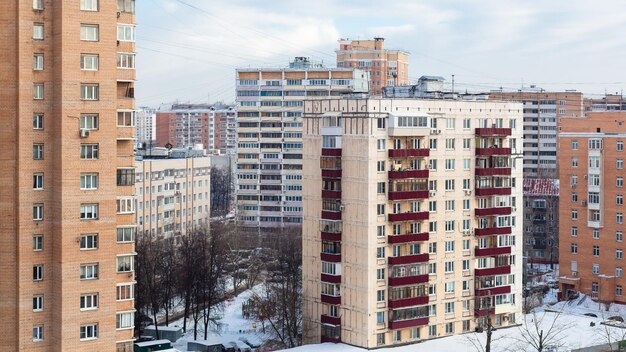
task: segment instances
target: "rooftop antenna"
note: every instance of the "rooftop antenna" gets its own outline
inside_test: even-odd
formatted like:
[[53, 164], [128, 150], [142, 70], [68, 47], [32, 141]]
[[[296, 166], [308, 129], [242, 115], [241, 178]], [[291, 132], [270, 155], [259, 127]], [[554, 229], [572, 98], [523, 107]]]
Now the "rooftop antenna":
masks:
[[456, 75], [452, 74], [452, 92], [454, 95], [455, 87], [455, 76]]

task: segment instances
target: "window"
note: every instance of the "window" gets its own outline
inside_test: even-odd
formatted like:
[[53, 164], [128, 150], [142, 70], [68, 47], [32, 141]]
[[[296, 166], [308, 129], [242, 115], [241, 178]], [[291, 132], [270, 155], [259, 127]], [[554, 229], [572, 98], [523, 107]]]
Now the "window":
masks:
[[377, 312], [376, 314], [377, 320], [377, 324], [384, 324], [385, 320], [384, 319], [384, 312]]
[[449, 180], [445, 180], [445, 190], [448, 191], [453, 191], [455, 188], [455, 180], [453, 179], [447, 179]]
[[97, 114], [81, 114], [80, 119], [80, 129], [83, 130], [97, 130], [99, 126], [99, 115]]
[[80, 149], [80, 158], [85, 160], [94, 159], [98, 159], [99, 154], [99, 150], [98, 149], [99, 145], [97, 144], [81, 144]]
[[623, 187], [623, 178], [622, 176], [618, 176], [616, 179], [616, 186], [619, 187]]
[[44, 307], [43, 302], [44, 304], [44, 299], [43, 295], [37, 295], [33, 296], [33, 311], [38, 312], [43, 311]]
[[616, 214], [616, 220], [617, 224], [622, 224], [623, 222], [623, 213], [619, 212], [617, 213]]
[[33, 340], [34, 342], [41, 341], [44, 339], [44, 333], [43, 329], [44, 329], [43, 325], [37, 325], [33, 326]]
[[447, 138], [445, 139], [446, 149], [450, 150], [454, 150], [455, 148], [455, 139], [453, 138]]
[[616, 231], [616, 241], [621, 242], [622, 242], [623, 238], [623, 234], [622, 231]]
[[616, 145], [617, 147], [617, 151], [623, 151], [624, 149], [624, 142], [622, 141], [617, 141]]
[[37, 113], [33, 115], [33, 129], [38, 130], [42, 130], [44, 127], [44, 115], [40, 113]]
[[39, 235], [33, 235], [33, 250], [36, 251], [42, 251], [43, 249], [43, 235], [37, 234]]
[[97, 339], [98, 335], [98, 326], [97, 322], [92, 324], [82, 325], [80, 327], [80, 340], [88, 340]]
[[448, 232], [453, 232], [454, 230], [455, 221], [453, 220], [446, 220], [445, 223], [445, 231]]
[[36, 100], [43, 100], [44, 98], [44, 84], [42, 83], [34, 83], [33, 86], [33, 99]]
[[38, 53], [33, 55], [33, 70], [43, 70], [44, 68], [44, 54]]
[[377, 247], [377, 258], [382, 259], [380, 258], [385, 258], [385, 247]]
[[455, 283], [453, 282], [446, 282], [444, 288], [445, 293], [454, 293], [455, 289]]
[[377, 345], [384, 345], [385, 343], [385, 333], [378, 333], [376, 334], [377, 340]]
[[42, 264], [38, 264], [33, 266], [33, 281], [39, 281], [43, 280], [44, 276], [44, 268]]
[[593, 246], [593, 255], [595, 256], [599, 256], [600, 251], [599, 246]]
[[33, 9], [36, 10], [42, 10], [44, 9], [44, 5], [43, 0], [33, 0]]
[[436, 263], [429, 263], [429, 275], [436, 275]]
[[[623, 258], [623, 253], [622, 249], [616, 249], [616, 259], [622, 260], [621, 259]], [[595, 247], [597, 247], [596, 245]]]
[[377, 148], [380, 152], [380, 150], [385, 150], [386, 148], [386, 140], [384, 139], [378, 139], [377, 142]]
[[622, 290], [622, 285], [616, 285], [615, 292], [616, 295], [621, 296], [623, 291]]
[[385, 171], [385, 161], [378, 161], [377, 164], [377, 170], [378, 172], [382, 172]]
[[595, 275], [599, 274], [599, 264], [593, 264], [592, 267], [592, 274], [596, 274]]
[[81, 93], [80, 91], [81, 96], [80, 96], [82, 100], [92, 100], [94, 101], [99, 100], [99, 85], [97, 84], [81, 84]]
[[83, 190], [94, 190], [98, 188], [98, 174], [96, 173], [85, 173], [80, 175], [80, 189]]
[[117, 68], [130, 69], [135, 69], [135, 58], [136, 54], [134, 53], [118, 53], [117, 60]]
[[97, 249], [98, 247], [98, 234], [82, 234], [80, 238], [80, 249], [83, 250], [90, 250]]
[[429, 331], [429, 337], [436, 337], [437, 335], [437, 326], [435, 325], [429, 325], [428, 329]]
[[34, 204], [33, 207], [33, 220], [36, 221], [42, 221], [44, 217], [44, 205], [42, 204]]
[[377, 280], [385, 280], [385, 270], [384, 268], [381, 268], [377, 269]]
[[623, 205], [623, 195], [619, 194], [617, 195], [616, 196], [616, 204], [619, 205]]
[[119, 12], [134, 13], [135, 11], [135, 0], [117, 0], [117, 11]]
[[43, 40], [44, 38], [44, 24], [42, 23], [34, 23], [33, 26], [33, 39], [38, 40]]
[[377, 215], [384, 215], [385, 213], [385, 204], [377, 204]]
[[444, 268], [446, 273], [450, 273], [454, 272], [454, 262], [452, 261], [446, 261], [444, 264]]
[[571, 210], [571, 219], [573, 220], [577, 220], [578, 216], [578, 213], [576, 209], [572, 209], [574, 210]]
[[386, 183], [384, 182], [378, 182], [377, 185], [377, 193], [380, 194], [385, 194], [385, 189]]
[[619, 169], [623, 169], [624, 164], [623, 159], [617, 159], [616, 162], [616, 168]]
[[455, 159], [446, 159], [445, 162], [445, 169], [448, 170], [454, 170], [455, 168]]
[[381, 225], [377, 226], [377, 235], [378, 237], [382, 237], [386, 235], [386, 227], [384, 225]]
[[95, 54], [81, 54], [80, 59], [80, 66], [81, 70], [93, 71], [97, 71], [99, 68], [99, 55]]
[[446, 334], [450, 334], [454, 333], [454, 323], [450, 322], [445, 324], [445, 328]]
[[623, 277], [622, 276], [622, 267], [616, 267], [615, 272], [615, 276], [619, 278]]
[[135, 228], [133, 227], [118, 227], [117, 230], [117, 242], [133, 242], [135, 238]]
[[98, 279], [98, 264], [84, 264], [80, 266], [80, 279], [83, 280], [89, 280]]
[[36, 190], [42, 190], [44, 187], [44, 177], [43, 173], [37, 173], [33, 175], [33, 189]]
[[121, 255], [117, 257], [117, 272], [132, 272], [134, 269], [134, 256], [132, 255]]
[[577, 243], [572, 243], [571, 246], [571, 253], [576, 254], [577, 252]]
[[83, 310], [93, 310], [98, 308], [98, 299], [99, 297], [97, 293], [93, 293], [89, 294], [82, 294], [80, 297], [80, 309]]
[[93, 220], [98, 219], [99, 204], [81, 204], [80, 207], [80, 219], [83, 220]]
[[134, 326], [134, 312], [124, 312], [120, 313], [117, 313], [116, 318], [116, 329], [124, 329], [133, 328]]
[[385, 290], [377, 290], [377, 302], [384, 302], [385, 300]]
[[98, 0], [80, 0], [80, 10], [85, 11], [98, 11]]
[[119, 301], [130, 300], [134, 299], [134, 290], [135, 284], [133, 283], [125, 283], [123, 284], [118, 284], [117, 289], [117, 293], [116, 300]]
[[470, 270], [470, 260], [468, 259], [466, 259], [462, 261], [462, 269], [463, 271]]
[[571, 160], [572, 167], [578, 167], [578, 158], [576, 157], [572, 157]]
[[84, 41], [98, 41], [99, 39], [99, 26], [96, 24], [81, 24], [80, 29], [80, 39]]
[[130, 42], [134, 42], [135, 40], [135, 25], [119, 24], [117, 26], [117, 40], [119, 41]]

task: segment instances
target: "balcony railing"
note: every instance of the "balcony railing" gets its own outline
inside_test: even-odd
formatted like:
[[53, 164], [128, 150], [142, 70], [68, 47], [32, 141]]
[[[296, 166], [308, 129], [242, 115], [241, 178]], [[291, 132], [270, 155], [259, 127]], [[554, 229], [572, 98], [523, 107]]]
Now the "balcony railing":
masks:
[[475, 191], [476, 196], [484, 196], [503, 195], [511, 195], [511, 188], [509, 187], [495, 188], [477, 188]]
[[342, 176], [342, 170], [340, 169], [322, 169], [321, 171], [322, 177], [327, 178], [341, 178]]
[[322, 282], [335, 283], [341, 283], [341, 275], [331, 275], [322, 273], [320, 278]]
[[323, 253], [323, 251], [320, 255], [320, 259], [323, 261], [330, 262], [341, 262], [341, 253]]
[[321, 235], [321, 239], [324, 241], [337, 242], [341, 241], [342, 235], [342, 233], [340, 232], [338, 233], [324, 232], [322, 230]]
[[388, 150], [388, 155], [390, 158], [403, 157], [428, 157], [430, 152], [430, 150], [426, 148], [422, 148], [418, 149], [392, 149]]
[[339, 317], [334, 317], [326, 315], [321, 315], [321, 323], [325, 324], [336, 325], [341, 325], [341, 318]]
[[396, 179], [419, 178], [428, 178], [429, 176], [429, 172], [428, 168], [423, 170], [413, 170], [393, 171], [389, 171], [388, 174], [389, 179]]
[[512, 232], [512, 228], [510, 227], [489, 227], [485, 228], [476, 228], [474, 231], [475, 236], [483, 236], [496, 235], [511, 234]]
[[494, 147], [490, 148], [476, 148], [475, 152], [477, 156], [484, 156], [503, 155], [510, 155], [512, 151], [511, 148], [499, 148]]
[[399, 329], [411, 327], [424, 326], [428, 325], [429, 319], [428, 317], [421, 317], [423, 318], [418, 318], [414, 319], [398, 321], [390, 321], [389, 324], [389, 329]]
[[475, 209], [475, 215], [478, 216], [485, 216], [506, 215], [510, 215], [512, 211], [512, 207], [496, 207], [492, 208], [487, 208]]
[[322, 198], [337, 199], [341, 199], [341, 191], [323, 190], [322, 191]]
[[475, 175], [478, 176], [506, 176], [511, 175], [511, 168], [476, 168], [475, 171]]
[[322, 148], [321, 155], [324, 156], [338, 156], [338, 157], [342, 156], [342, 149], [338, 148]]
[[475, 291], [477, 296], [487, 296], [503, 294], [511, 293], [511, 287], [511, 285], [504, 286], [489, 288], [476, 289]]
[[414, 306], [423, 305], [428, 304], [429, 300], [429, 296], [425, 295], [427, 296], [422, 296], [410, 298], [400, 299], [395, 300], [389, 299], [388, 304], [389, 308], [400, 308]]
[[495, 313], [495, 308], [487, 309], [488, 308], [485, 308], [481, 309], [475, 309], [475, 317], [484, 317], [488, 315], [494, 315]]
[[341, 339], [337, 338], [328, 337], [324, 336], [321, 336], [320, 341], [320, 343], [341, 343]]
[[326, 211], [322, 210], [321, 214], [321, 218], [323, 219], [330, 220], [341, 220], [342, 218], [342, 212], [338, 211], [339, 212], [330, 211]]
[[492, 256], [506, 254], [511, 254], [512, 252], [512, 247], [504, 247], [484, 248], [480, 248], [476, 247], [475, 250], [475, 256], [479, 257], [488, 256]]
[[427, 232], [423, 233], [419, 233], [400, 235], [389, 235], [388, 238], [388, 243], [391, 244], [403, 243], [423, 241], [428, 241], [429, 239], [429, 234], [430, 233]]
[[324, 303], [335, 305], [341, 304], [341, 296], [333, 296], [322, 294], [321, 295], [321, 301]]
[[408, 255], [404, 256], [390, 257], [388, 259], [388, 263], [391, 265], [409, 264], [416, 263], [428, 262], [429, 258], [429, 253], [425, 253], [423, 254]]
[[398, 200], [422, 199], [427, 199], [429, 196], [429, 191], [427, 190], [419, 190], [417, 191], [398, 191], [392, 192], [390, 191], [388, 195], [388, 199], [393, 201]]
[[498, 128], [492, 127], [494, 128], [476, 128], [474, 133], [478, 136], [509, 136], [513, 133], [511, 128]]
[[427, 274], [424, 274], [420, 275], [411, 276], [397, 277], [389, 277], [388, 282], [389, 286], [401, 286], [415, 284], [427, 283], [429, 280], [429, 275]]
[[428, 220], [429, 218], [429, 212], [425, 211], [421, 211], [423, 212], [412, 212], [393, 214], [388, 214], [388, 221], [392, 222], [405, 221], [415, 221]]
[[507, 266], [502, 266], [490, 268], [479, 269], [475, 269], [475, 276], [488, 276], [499, 275], [510, 274], [511, 272], [511, 266], [509, 265], [505, 265]]

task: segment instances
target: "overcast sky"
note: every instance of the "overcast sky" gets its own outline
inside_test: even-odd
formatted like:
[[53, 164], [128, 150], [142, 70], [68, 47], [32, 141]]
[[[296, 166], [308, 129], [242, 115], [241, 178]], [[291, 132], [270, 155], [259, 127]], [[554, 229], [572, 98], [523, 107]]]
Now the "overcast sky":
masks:
[[410, 52], [410, 76], [413, 81], [423, 75], [440, 75], [449, 79], [454, 73], [457, 90], [481, 91], [500, 88], [511, 90], [534, 84], [549, 90], [576, 89], [592, 96], [621, 91], [626, 85], [626, 1], [622, 0], [389, 0], [385, 1], [355, 0], [227, 0], [137, 0], [137, 65], [138, 69], [137, 98], [139, 106], [156, 106], [176, 100], [194, 102], [221, 101], [230, 102], [234, 101], [235, 67], [284, 67], [293, 56], [307, 56], [333, 67], [338, 38], [365, 39], [384, 36], [386, 47], [401, 49]]

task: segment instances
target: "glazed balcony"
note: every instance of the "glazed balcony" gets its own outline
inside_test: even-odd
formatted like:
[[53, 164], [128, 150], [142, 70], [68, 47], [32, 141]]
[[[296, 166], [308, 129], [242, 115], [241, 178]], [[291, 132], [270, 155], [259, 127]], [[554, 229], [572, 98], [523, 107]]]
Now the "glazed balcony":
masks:
[[485, 308], [481, 309], [475, 309], [475, 317], [484, 317], [488, 315], [494, 315], [495, 313], [495, 308], [487, 309], [488, 308]]
[[404, 200], [423, 199], [427, 199], [429, 196], [429, 191], [427, 190], [420, 190], [416, 191], [393, 191], [395, 192], [390, 191], [388, 194], [388, 199], [393, 201], [398, 200]]
[[484, 137], [495, 136], [509, 136], [513, 133], [511, 128], [497, 128], [494, 127], [490, 128], [476, 128], [474, 133], [478, 136]]
[[342, 149], [338, 148], [322, 148], [321, 155], [324, 156], [334, 156], [341, 157], [342, 155]]
[[430, 150], [426, 148], [422, 148], [418, 149], [389, 149], [388, 151], [388, 155], [390, 158], [415, 157], [428, 157], [430, 153]]
[[475, 191], [475, 195], [478, 196], [485, 196], [504, 195], [511, 195], [511, 188], [509, 187], [495, 188], [496, 187], [492, 188], [477, 188]]
[[497, 207], [493, 208], [487, 208], [475, 209], [475, 215], [478, 216], [487, 216], [506, 215], [510, 215], [512, 211], [512, 207]]
[[323, 251], [320, 255], [320, 259], [323, 261], [336, 263], [341, 262], [341, 253], [323, 253]]
[[388, 174], [389, 179], [396, 179], [419, 178], [428, 178], [429, 176], [429, 172], [428, 168], [423, 170], [411, 170], [393, 171], [389, 171]]
[[321, 315], [321, 323], [326, 324], [334, 325], [336, 326], [341, 325], [341, 318], [339, 317], [334, 317], [326, 315]]
[[427, 283], [429, 280], [429, 276], [428, 274], [425, 274], [421, 275], [410, 276], [398, 277], [390, 277], [388, 281], [389, 286], [400, 286], [416, 284]]
[[321, 172], [323, 178], [341, 178], [342, 176], [342, 170], [340, 169], [322, 169]]
[[512, 228], [510, 227], [489, 227], [485, 228], [476, 228], [474, 232], [475, 236], [485, 236], [496, 235], [511, 234], [512, 232]]
[[322, 195], [321, 193], [322, 198], [335, 199], [341, 199], [341, 191], [326, 190], [322, 190]]
[[401, 329], [411, 327], [425, 326], [428, 325], [429, 319], [428, 317], [423, 317], [421, 318], [417, 318], [408, 320], [396, 321], [390, 321], [389, 324], [389, 329]]
[[490, 148], [477, 148], [476, 147], [475, 152], [477, 156], [485, 156], [504, 155], [511, 155], [513, 149], [509, 148], [502, 148], [492, 147]]
[[342, 236], [341, 232], [337, 233], [326, 232], [322, 231], [321, 234], [321, 238], [323, 241], [336, 242], [340, 242], [342, 237]]
[[387, 262], [391, 265], [395, 265], [408, 264], [428, 262], [429, 258], [429, 254], [428, 253], [424, 253], [422, 254], [410, 255], [393, 257], [389, 257]]
[[320, 277], [320, 278], [322, 282], [333, 283], [341, 283], [341, 275], [331, 275], [322, 273]]
[[320, 343], [341, 343], [341, 339], [329, 337], [322, 336], [320, 339]]
[[322, 210], [321, 215], [321, 219], [330, 220], [341, 220], [342, 218], [342, 212], [338, 211], [339, 212], [330, 211], [326, 211]]
[[512, 252], [512, 247], [502, 247], [484, 248], [480, 248], [476, 247], [475, 250], [475, 257], [494, 256], [498, 255], [511, 254]]
[[422, 296], [410, 298], [400, 299], [395, 300], [389, 299], [388, 304], [389, 308], [401, 308], [415, 306], [428, 304], [429, 300], [429, 296], [427, 294], [426, 296]]
[[407, 221], [417, 221], [428, 220], [429, 218], [429, 212], [427, 211], [424, 211], [420, 212], [412, 212], [393, 214], [388, 214], [388, 221], [392, 222]]
[[400, 235], [389, 235], [388, 238], [388, 243], [391, 244], [406, 243], [410, 242], [427, 241], [429, 240], [429, 234], [430, 233], [427, 232], [423, 233], [419, 233]]
[[506, 285], [508, 286], [504, 286], [489, 288], [476, 289], [475, 291], [477, 296], [488, 296], [511, 293], [511, 285]]
[[321, 295], [321, 301], [324, 303], [335, 305], [337, 305], [341, 304], [341, 296], [333, 296], [322, 294]]
[[475, 171], [475, 175], [478, 176], [507, 176], [511, 175], [511, 168], [476, 168]]
[[509, 265], [505, 265], [507, 266], [502, 266], [490, 268], [479, 269], [475, 269], [475, 276], [486, 276], [501, 275], [510, 274], [511, 272], [511, 266]]

